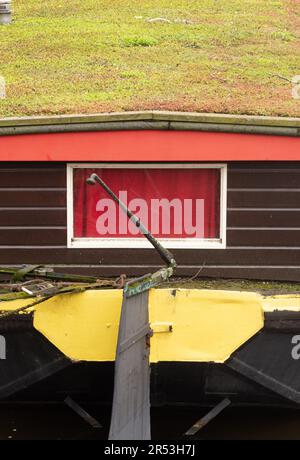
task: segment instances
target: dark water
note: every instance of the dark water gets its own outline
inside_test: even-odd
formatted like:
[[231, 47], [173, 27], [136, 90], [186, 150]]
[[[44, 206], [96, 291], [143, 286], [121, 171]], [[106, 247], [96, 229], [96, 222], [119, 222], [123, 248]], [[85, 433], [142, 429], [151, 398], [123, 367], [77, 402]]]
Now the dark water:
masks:
[[[94, 429], [68, 407], [62, 404], [11, 404], [5, 403], [0, 405], [0, 440], [23, 440], [27, 439], [34, 440], [48, 439], [53, 440], [86, 440], [107, 439], [110, 419], [110, 411], [107, 407], [92, 405], [83, 405], [88, 412], [100, 421], [103, 428], [99, 429]], [[211, 440], [224, 439], [245, 439], [256, 440], [260, 439], [287, 440], [293, 439], [300, 440], [300, 410], [284, 409], [265, 409], [253, 408], [228, 408], [199, 432], [195, 439]], [[185, 431], [196, 421], [208, 411], [204, 409], [190, 408], [152, 408], [152, 440], [181, 440]]]

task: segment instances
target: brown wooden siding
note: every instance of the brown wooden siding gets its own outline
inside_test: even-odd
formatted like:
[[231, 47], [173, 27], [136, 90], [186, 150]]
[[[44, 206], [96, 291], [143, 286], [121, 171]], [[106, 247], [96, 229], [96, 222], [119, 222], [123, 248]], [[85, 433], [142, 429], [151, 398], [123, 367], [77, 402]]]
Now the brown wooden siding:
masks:
[[[180, 250], [174, 251], [179, 264], [178, 275], [191, 276], [206, 262], [200, 276], [216, 277], [291, 280], [300, 281], [300, 163], [233, 163], [228, 165], [228, 201], [227, 250]], [[26, 263], [57, 265], [57, 270], [108, 276], [115, 276], [123, 272], [133, 275], [141, 274], [156, 268], [162, 263], [153, 250], [73, 249], [66, 249], [66, 175], [65, 164], [5, 164], [0, 165], [0, 265], [18, 265]]]

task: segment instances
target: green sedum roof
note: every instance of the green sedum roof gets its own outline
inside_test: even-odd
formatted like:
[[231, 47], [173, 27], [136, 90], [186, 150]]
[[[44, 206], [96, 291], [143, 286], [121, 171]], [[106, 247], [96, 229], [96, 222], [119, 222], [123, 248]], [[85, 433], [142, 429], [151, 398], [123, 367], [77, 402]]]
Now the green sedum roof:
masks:
[[285, 116], [300, 117], [300, 100], [292, 97], [292, 78], [300, 73], [300, 2], [293, 0], [122, 0], [50, 0], [46, 1], [28, 0], [14, 0], [14, 22], [9, 26], [0, 26], [0, 75], [6, 79], [6, 99], [0, 99], [0, 117], [81, 113], [141, 110], [159, 110]]

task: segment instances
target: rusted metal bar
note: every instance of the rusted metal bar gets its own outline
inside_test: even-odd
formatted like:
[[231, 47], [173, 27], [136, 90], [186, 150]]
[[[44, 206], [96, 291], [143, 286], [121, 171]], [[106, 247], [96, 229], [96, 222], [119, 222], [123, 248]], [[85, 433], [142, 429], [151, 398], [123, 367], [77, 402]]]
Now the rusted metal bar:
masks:
[[193, 436], [200, 430], [205, 426], [218, 415], [227, 407], [231, 404], [231, 401], [227, 398], [223, 400], [209, 412], [203, 417], [197, 421], [194, 425], [185, 432], [184, 436]]
[[77, 403], [70, 397], [68, 396], [64, 401], [65, 404], [69, 407], [84, 420], [90, 425], [94, 428], [97, 429], [102, 428], [102, 425], [93, 417], [86, 411]]

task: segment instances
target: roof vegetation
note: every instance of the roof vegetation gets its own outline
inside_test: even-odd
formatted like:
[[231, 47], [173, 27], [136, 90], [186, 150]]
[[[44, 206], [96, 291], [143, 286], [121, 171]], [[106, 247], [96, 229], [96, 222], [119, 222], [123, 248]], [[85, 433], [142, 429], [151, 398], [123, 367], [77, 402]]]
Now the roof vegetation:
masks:
[[14, 20], [11, 25], [0, 26], [0, 74], [6, 80], [6, 99], [0, 99], [0, 117], [141, 110], [170, 110], [265, 115], [300, 116], [300, 99], [292, 97], [292, 78], [300, 74], [300, 2], [296, 0], [118, 0], [43, 0], [13, 0]]

